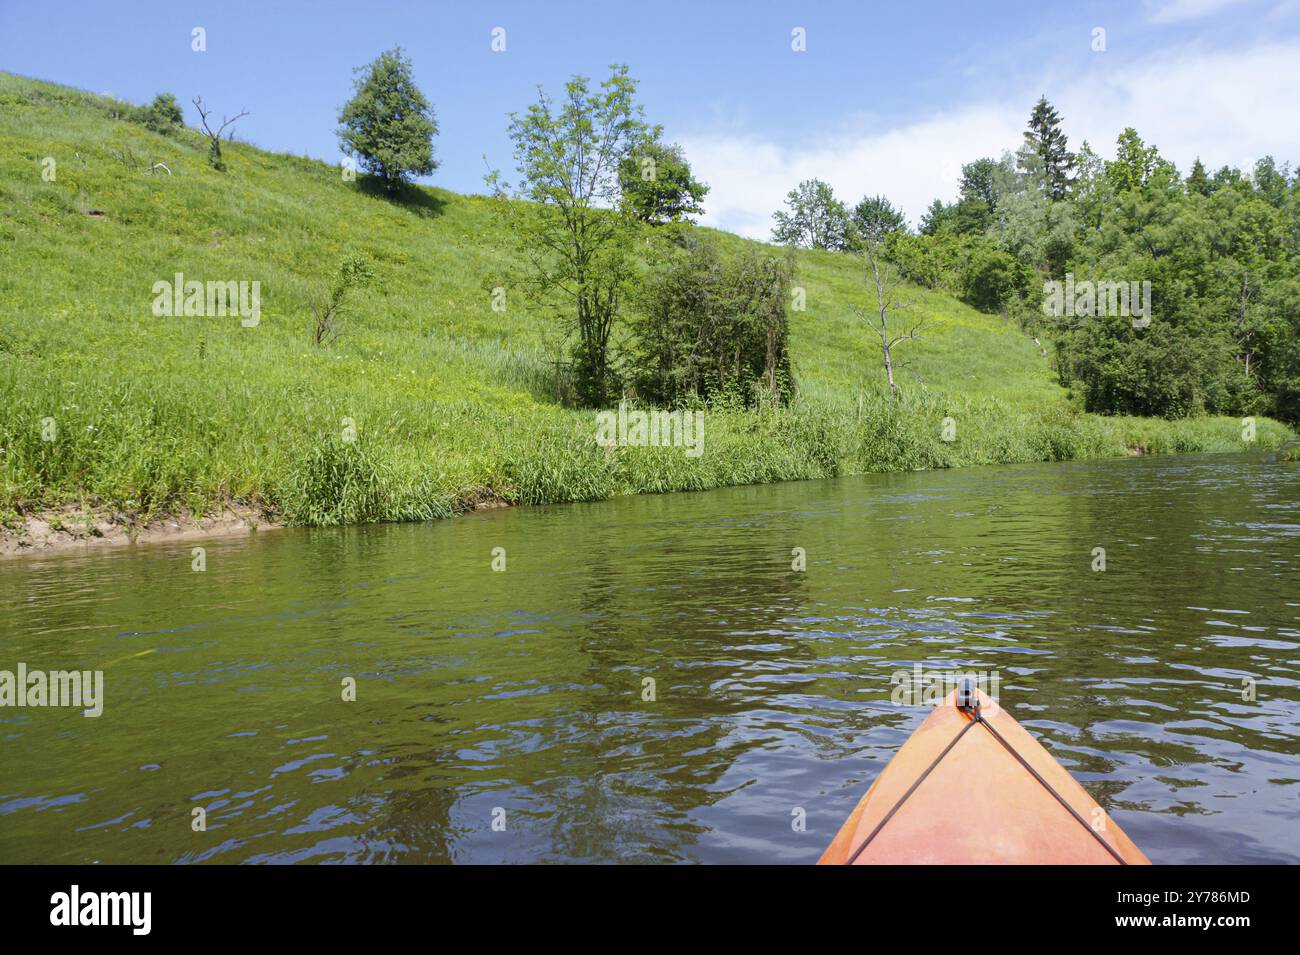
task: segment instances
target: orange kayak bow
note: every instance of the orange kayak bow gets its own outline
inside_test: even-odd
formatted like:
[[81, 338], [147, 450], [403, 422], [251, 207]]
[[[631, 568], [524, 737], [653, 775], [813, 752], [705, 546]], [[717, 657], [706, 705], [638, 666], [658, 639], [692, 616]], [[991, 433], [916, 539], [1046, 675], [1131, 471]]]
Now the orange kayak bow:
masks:
[[873, 783], [818, 862], [824, 864], [1149, 864], [1147, 858], [1072, 776], [1018, 722], [969, 683], [953, 691], [918, 728]]

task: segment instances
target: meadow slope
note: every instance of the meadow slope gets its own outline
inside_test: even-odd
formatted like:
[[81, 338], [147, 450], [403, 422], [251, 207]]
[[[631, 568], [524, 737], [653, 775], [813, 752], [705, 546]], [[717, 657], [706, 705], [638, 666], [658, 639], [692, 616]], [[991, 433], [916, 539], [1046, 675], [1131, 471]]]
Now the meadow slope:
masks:
[[[208, 167], [205, 141], [190, 129], [164, 137], [120, 117], [124, 103], [0, 72], [0, 521], [18, 535], [30, 514], [111, 514], [128, 524], [166, 513], [203, 514], [233, 505], [293, 524], [439, 518], [480, 502], [539, 503], [878, 471], [1160, 452], [1243, 449], [1240, 421], [1220, 417], [1178, 421], [1095, 417], [1075, 409], [1034, 342], [999, 317], [982, 314], [943, 294], [914, 290], [915, 309], [935, 324], [924, 340], [902, 346], [901, 400], [891, 406], [883, 390], [878, 343], [850, 308], [869, 304], [860, 262], [830, 253], [800, 252], [798, 284], [806, 288], [807, 310], [791, 315], [793, 361], [801, 392], [786, 411], [707, 408], [704, 454], [690, 459], [680, 449], [602, 448], [596, 444], [594, 411], [566, 409], [556, 401], [555, 361], [563, 346], [555, 319], [509, 300], [504, 315], [491, 309], [491, 289], [505, 281], [510, 246], [485, 199], [424, 187], [395, 202], [342, 179], [339, 168], [234, 142], [224, 146], [228, 172]], [[154, 317], [152, 285], [179, 272], [188, 279], [261, 282], [261, 322], [245, 328], [237, 317]], [[353, 311], [343, 338], [326, 349], [313, 345], [311, 302], [326, 291], [340, 259], [355, 252], [370, 256], [378, 278]], [[1258, 446], [1276, 448], [1291, 436], [1281, 424], [1259, 421]], [[940, 440], [945, 416], [956, 422], [956, 441]], [[43, 178], [47, 156], [55, 160], [53, 182]]]

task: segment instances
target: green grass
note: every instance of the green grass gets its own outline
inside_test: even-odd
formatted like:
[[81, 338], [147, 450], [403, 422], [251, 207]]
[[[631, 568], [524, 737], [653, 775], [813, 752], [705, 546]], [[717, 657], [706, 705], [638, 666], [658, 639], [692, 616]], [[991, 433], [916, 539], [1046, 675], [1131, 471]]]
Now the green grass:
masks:
[[[892, 407], [884, 394], [878, 346], [849, 306], [868, 302], [858, 262], [826, 253], [800, 252], [798, 283], [807, 289], [807, 311], [792, 314], [792, 348], [800, 395], [787, 411], [709, 410], [703, 456], [689, 459], [678, 449], [597, 447], [594, 412], [563, 409], [553, 400], [559, 336], [553, 319], [510, 300], [505, 315], [491, 310], [490, 288], [507, 282], [510, 248], [485, 199], [423, 188], [396, 202], [369, 193], [324, 163], [228, 143], [224, 175], [208, 168], [204, 140], [191, 130], [164, 137], [120, 118], [123, 103], [0, 72], [0, 508], [12, 515], [71, 503], [145, 516], [183, 507], [200, 513], [228, 501], [252, 503], [295, 523], [441, 518], [477, 501], [540, 503], [864, 472], [1170, 451], [1240, 450], [1240, 423], [1232, 419], [1161, 420], [1101, 418], [1074, 410], [1035, 344], [1002, 319], [978, 313], [944, 294], [915, 290], [915, 311], [937, 323], [931, 335], [900, 348], [902, 399]], [[261, 281], [262, 323], [245, 329], [236, 318], [160, 318], [152, 316], [152, 284], [179, 271], [188, 279]], [[341, 341], [323, 350], [311, 345], [311, 300], [327, 289], [340, 258], [355, 252], [371, 257], [378, 279], [357, 303]], [[1276, 448], [1291, 435], [1282, 425], [1261, 419], [1258, 444]], [[939, 439], [944, 416], [956, 421], [957, 441]], [[43, 158], [57, 160], [57, 180], [42, 181]], [[58, 440], [41, 440], [44, 418], [54, 418]], [[355, 421], [357, 440], [343, 442], [344, 417]]]

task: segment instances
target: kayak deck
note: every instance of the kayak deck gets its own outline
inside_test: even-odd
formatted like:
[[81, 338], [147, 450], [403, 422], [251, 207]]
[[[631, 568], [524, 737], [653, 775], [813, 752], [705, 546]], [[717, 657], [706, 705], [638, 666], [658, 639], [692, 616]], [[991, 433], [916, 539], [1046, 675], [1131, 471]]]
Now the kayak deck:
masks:
[[924, 721], [876, 779], [819, 860], [819, 864], [1045, 864], [1149, 864], [1145, 856], [1073, 777], [1017, 721], [977, 690], [982, 724], [958, 706], [955, 690]]

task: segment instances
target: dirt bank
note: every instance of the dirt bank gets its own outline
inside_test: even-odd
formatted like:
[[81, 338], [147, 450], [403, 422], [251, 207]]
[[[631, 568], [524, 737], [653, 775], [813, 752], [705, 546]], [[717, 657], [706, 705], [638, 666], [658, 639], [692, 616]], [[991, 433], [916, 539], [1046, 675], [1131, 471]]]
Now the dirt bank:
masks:
[[142, 522], [138, 517], [113, 511], [68, 507], [21, 516], [0, 527], [0, 557], [8, 557], [116, 547], [134, 543], [198, 540], [203, 538], [226, 537], [275, 529], [282, 526], [255, 508], [242, 505], [229, 505], [214, 513], [198, 516], [185, 512], [163, 515]]

